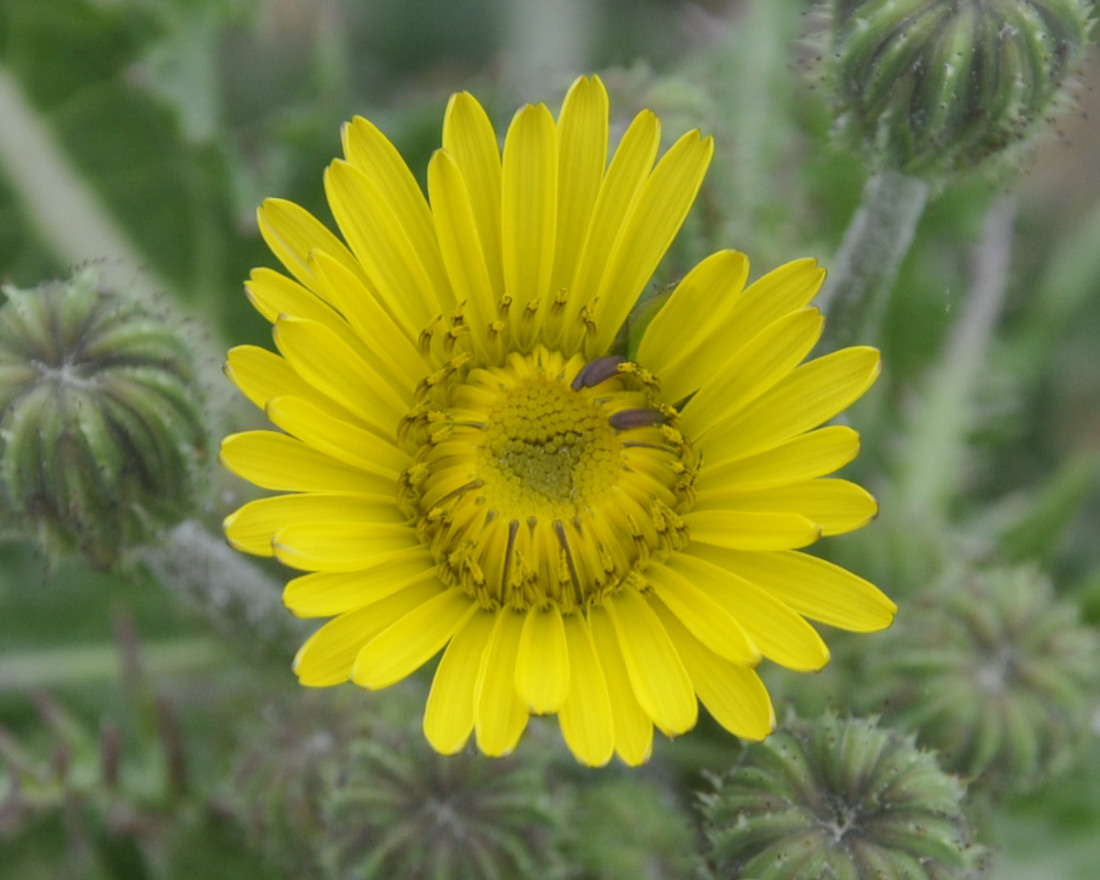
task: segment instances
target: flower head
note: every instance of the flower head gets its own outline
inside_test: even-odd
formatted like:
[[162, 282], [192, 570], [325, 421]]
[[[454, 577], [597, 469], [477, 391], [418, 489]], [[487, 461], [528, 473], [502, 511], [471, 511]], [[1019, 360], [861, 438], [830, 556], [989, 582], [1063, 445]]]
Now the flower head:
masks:
[[653, 725], [672, 736], [695, 725], [698, 697], [720, 723], [739, 736], [760, 740], [772, 730], [774, 712], [754, 668], [763, 656], [794, 669], [820, 669], [829, 653], [807, 618], [858, 631], [888, 626], [895, 606], [869, 582], [798, 550], [822, 536], [858, 529], [876, 513], [873, 498], [845, 479], [822, 479], [858, 454], [858, 436], [846, 426], [819, 427], [864, 393], [879, 371], [877, 351], [853, 347], [801, 365], [821, 332], [822, 317], [808, 305], [825, 275], [811, 259], [789, 263], [746, 287], [748, 260], [732, 250], [709, 256], [682, 280], [646, 330], [631, 360], [610, 351], [621, 326], [678, 230], [702, 181], [713, 147], [694, 130], [680, 138], [656, 164], [661, 126], [651, 111], [636, 116], [608, 164], [608, 106], [602, 82], [582, 77], [568, 92], [557, 121], [543, 104], [518, 111], [500, 150], [488, 116], [468, 93], [451, 99], [424, 196], [390, 142], [364, 118], [344, 127], [344, 152], [324, 176], [328, 198], [346, 245], [300, 207], [270, 200], [259, 211], [260, 229], [294, 280], [264, 268], [254, 271], [247, 289], [258, 310], [273, 322], [278, 355], [249, 345], [230, 351], [227, 374], [285, 432], [251, 431], [226, 438], [221, 457], [230, 470], [280, 495], [248, 503], [225, 521], [228, 538], [237, 547], [310, 572], [289, 582], [284, 601], [297, 615], [332, 617], [299, 651], [294, 666], [303, 685], [324, 686], [351, 680], [370, 689], [390, 686], [443, 651], [427, 702], [424, 731], [437, 751], [455, 753], [474, 732], [480, 750], [495, 756], [512, 750], [533, 713], [558, 713], [565, 740], [580, 761], [598, 766], [615, 754], [633, 765], [650, 755]]

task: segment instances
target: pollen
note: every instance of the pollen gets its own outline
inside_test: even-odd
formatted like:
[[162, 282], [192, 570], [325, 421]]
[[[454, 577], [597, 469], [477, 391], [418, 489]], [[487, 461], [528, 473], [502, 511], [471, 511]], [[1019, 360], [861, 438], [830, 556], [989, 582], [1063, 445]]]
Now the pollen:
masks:
[[679, 516], [690, 506], [696, 465], [694, 452], [676, 428], [677, 412], [659, 400], [652, 383], [628, 363], [586, 362], [582, 356], [565, 357], [540, 346], [528, 355], [512, 354], [499, 366], [455, 372], [449, 385], [434, 387], [431, 400], [412, 411], [400, 428], [415, 458], [401, 479], [398, 499], [435, 555], [444, 583], [462, 588], [488, 610], [508, 605], [520, 610], [553, 601], [565, 612], [603, 601], [618, 592], [635, 571], [687, 544], [687, 530]]

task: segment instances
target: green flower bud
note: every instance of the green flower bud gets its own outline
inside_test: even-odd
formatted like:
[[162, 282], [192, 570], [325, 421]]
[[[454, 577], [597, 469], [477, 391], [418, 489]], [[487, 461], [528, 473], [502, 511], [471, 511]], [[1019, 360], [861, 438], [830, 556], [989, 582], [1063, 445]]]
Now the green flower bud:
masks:
[[1075, 65], [1080, 61], [1088, 41], [1090, 5], [1086, 0], [833, 0], [827, 77], [840, 114], [841, 129], [882, 167], [912, 174], [932, 174], [970, 169], [1028, 139], [1051, 114]]
[[193, 488], [193, 467], [206, 448], [206, 434], [195, 390], [190, 353], [174, 327], [123, 295], [99, 289], [97, 270], [88, 267], [64, 282], [46, 283], [27, 291], [3, 287], [6, 300], [0, 308], [0, 498], [12, 529], [31, 530], [52, 546], [79, 549], [95, 566], [110, 566], [122, 548], [146, 541], [154, 529], [179, 520], [189, 512]]
[[763, 743], [746, 746], [738, 763], [723, 777], [713, 779], [715, 792], [700, 796], [709, 846], [707, 861], [713, 876], [722, 880], [804, 880], [809, 877], [836, 880], [949, 880], [974, 876], [982, 851], [972, 843], [961, 805], [965, 789], [957, 779], [942, 772], [932, 754], [917, 749], [912, 739], [867, 720], [824, 717], [815, 722], [791, 722]]
[[472, 753], [449, 757], [436, 754], [419, 737], [410, 734], [400, 742], [360, 741], [352, 745], [345, 764], [331, 781], [326, 806], [326, 828], [338, 830], [330, 840], [325, 862], [328, 876], [386, 880], [491, 880], [495, 878], [550, 878], [564, 874], [555, 847], [561, 833], [561, 821], [546, 789], [545, 764], [529, 751], [496, 762]]
[[263, 720], [262, 735], [242, 758], [227, 800], [253, 845], [274, 865], [290, 868], [293, 875], [330, 879], [458, 880], [553, 878], [564, 876], [564, 800], [547, 787], [554, 750], [547, 742], [495, 761], [470, 752], [443, 757], [432, 750], [418, 730], [410, 728], [407, 712], [400, 721], [386, 717], [387, 706], [408, 710], [404, 694], [391, 692], [383, 699], [345, 701], [326, 692], [295, 698], [294, 707], [272, 706]]
[[952, 573], [934, 590], [915, 601], [882, 657], [872, 664], [879, 682], [871, 691], [886, 707], [886, 719], [897, 725], [918, 731], [923, 743], [942, 751], [947, 766], [995, 790], [1024, 790], [1067, 767], [1089, 737], [1091, 714], [1096, 707], [1100, 650], [1095, 632], [1080, 623], [1075, 604], [1057, 600], [1049, 580], [1034, 569], [1023, 567]]
[[[237, 758], [230, 786], [221, 794], [227, 812], [236, 821], [251, 847], [273, 867], [282, 868], [289, 877], [321, 877], [318, 850], [325, 835], [322, 811], [328, 765], [340, 763], [348, 741], [364, 733], [354, 710], [338, 692], [307, 691], [290, 705], [281, 700], [264, 707], [253, 717], [247, 715], [240, 741], [249, 745]], [[370, 709], [382, 701], [370, 700]]]

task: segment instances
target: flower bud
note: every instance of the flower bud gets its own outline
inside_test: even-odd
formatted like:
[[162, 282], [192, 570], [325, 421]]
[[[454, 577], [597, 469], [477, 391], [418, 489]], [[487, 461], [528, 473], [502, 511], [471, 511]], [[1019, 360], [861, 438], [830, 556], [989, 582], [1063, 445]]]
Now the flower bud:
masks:
[[932, 174], [970, 169], [1031, 137], [1056, 107], [1066, 82], [1087, 46], [1090, 4], [1084, 0], [833, 0], [827, 77], [840, 114], [841, 129], [882, 167], [912, 174]]
[[525, 748], [494, 762], [469, 752], [451, 756], [437, 755], [408, 721], [392, 719], [395, 706], [405, 711], [413, 694], [390, 693], [389, 700], [345, 701], [314, 692], [302, 703], [272, 705], [254, 745], [241, 758], [228, 802], [250, 841], [274, 865], [291, 868], [294, 875], [321, 878], [401, 878], [405, 880], [478, 880], [492, 878], [552, 878], [563, 876], [564, 801], [547, 789], [552, 748]]
[[69, 281], [45, 283], [27, 291], [4, 286], [5, 300], [0, 308], [0, 496], [11, 527], [38, 534], [51, 547], [80, 550], [96, 567], [110, 566], [122, 548], [148, 540], [155, 529], [183, 518], [189, 511], [193, 488], [193, 468], [206, 449], [206, 434], [194, 384], [191, 356], [176, 329], [124, 295], [100, 289], [95, 268], [79, 270]]
[[478, 880], [502, 877], [524, 880], [562, 875], [555, 844], [560, 837], [561, 821], [545, 788], [545, 765], [528, 753], [490, 762], [480, 755], [440, 756], [418, 737], [410, 736], [403, 742], [359, 741], [350, 748], [346, 764], [331, 782], [327, 798], [325, 827], [339, 832], [331, 836], [324, 863], [328, 876], [386, 880], [398, 877], [413, 880]]
[[1069, 765], [1089, 736], [1090, 715], [1096, 706], [1100, 653], [1095, 632], [1080, 623], [1076, 605], [1056, 599], [1050, 581], [1031, 567], [952, 572], [937, 589], [918, 600], [881, 657], [872, 664], [879, 682], [871, 691], [884, 705], [889, 722], [918, 731], [923, 743], [942, 751], [946, 765], [994, 790], [1025, 790]]
[[793, 721], [763, 743], [746, 746], [737, 764], [724, 777], [714, 779], [714, 792], [700, 796], [709, 846], [708, 863], [713, 876], [722, 880], [799, 880], [803, 878], [941, 880], [970, 877], [977, 868], [982, 850], [972, 844], [961, 806], [964, 790], [960, 782], [942, 771], [931, 753], [918, 750], [911, 739], [868, 720], [823, 717], [815, 722]]

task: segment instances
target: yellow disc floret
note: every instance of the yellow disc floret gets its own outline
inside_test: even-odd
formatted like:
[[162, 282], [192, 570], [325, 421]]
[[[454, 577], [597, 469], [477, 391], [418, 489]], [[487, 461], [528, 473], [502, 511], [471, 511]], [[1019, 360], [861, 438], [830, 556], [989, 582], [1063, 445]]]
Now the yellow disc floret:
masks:
[[652, 557], [663, 558], [686, 543], [687, 533], [679, 515], [690, 505], [696, 465], [694, 454], [677, 429], [677, 412], [659, 400], [653, 380], [635, 365], [616, 358], [600, 358], [586, 364], [580, 354], [568, 359], [541, 346], [528, 355], [510, 354], [501, 366], [454, 370], [449, 381], [434, 384], [401, 427], [415, 460], [401, 477], [400, 502], [437, 558], [443, 582], [466, 591], [487, 609], [507, 604], [520, 609], [555, 601], [564, 612], [606, 599]]
[[491, 411], [479, 460], [486, 481], [485, 496], [488, 503], [507, 517], [525, 519], [531, 515], [560, 519], [575, 516], [589, 508], [615, 484], [621, 444], [597, 405], [589, 398], [550, 378], [530, 378], [503, 393]]

